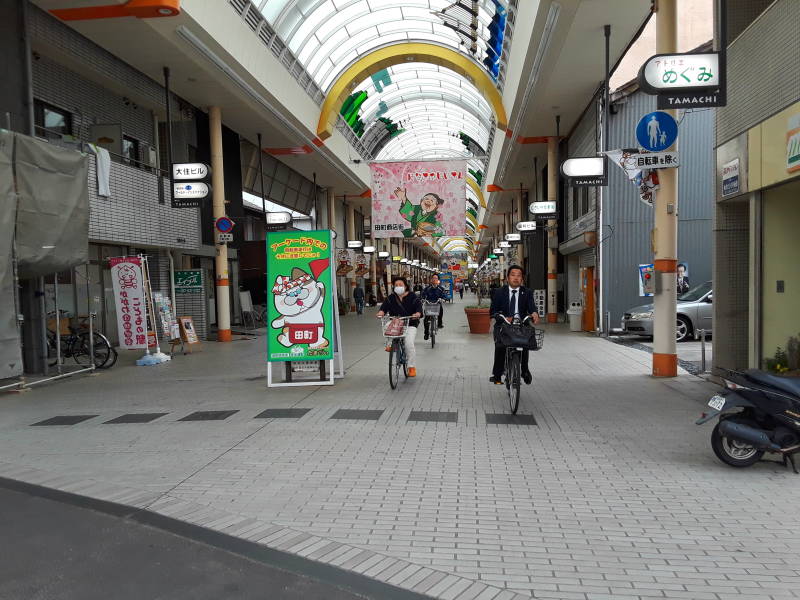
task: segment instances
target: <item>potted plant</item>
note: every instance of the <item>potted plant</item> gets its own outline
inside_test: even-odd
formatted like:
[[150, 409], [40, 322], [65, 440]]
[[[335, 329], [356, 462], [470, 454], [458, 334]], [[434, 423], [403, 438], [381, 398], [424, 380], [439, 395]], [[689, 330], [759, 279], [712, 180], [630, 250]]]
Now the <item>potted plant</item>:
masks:
[[481, 292], [481, 288], [478, 287], [477, 296], [478, 294], [478, 304], [465, 307], [465, 311], [469, 325], [470, 333], [477, 334], [488, 334], [491, 329], [491, 321], [489, 307], [483, 306], [484, 298]]

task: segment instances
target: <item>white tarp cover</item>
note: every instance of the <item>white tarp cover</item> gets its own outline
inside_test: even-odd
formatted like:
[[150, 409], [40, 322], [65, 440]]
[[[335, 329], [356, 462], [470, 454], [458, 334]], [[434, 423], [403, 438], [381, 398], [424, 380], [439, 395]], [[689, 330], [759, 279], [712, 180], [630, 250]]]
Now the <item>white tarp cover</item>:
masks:
[[14, 231], [17, 204], [13, 186], [13, 170], [12, 163], [14, 134], [0, 129], [0, 380], [21, 375], [23, 370], [19, 333], [15, 317], [16, 313], [14, 298], [14, 279], [12, 259]]
[[64, 271], [88, 261], [89, 198], [87, 181], [88, 175], [88, 159], [85, 154], [57, 147], [41, 140], [22, 135], [15, 135], [15, 142], [18, 201], [16, 226], [19, 278], [28, 278]]

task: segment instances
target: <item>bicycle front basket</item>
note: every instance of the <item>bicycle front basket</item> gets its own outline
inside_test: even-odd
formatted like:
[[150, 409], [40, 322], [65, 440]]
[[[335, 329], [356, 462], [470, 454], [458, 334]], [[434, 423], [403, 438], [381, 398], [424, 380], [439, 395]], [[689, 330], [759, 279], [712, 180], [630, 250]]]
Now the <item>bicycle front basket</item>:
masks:
[[405, 321], [401, 319], [397, 318], [393, 318], [386, 323], [384, 327], [384, 336], [392, 338], [395, 337], [402, 337], [405, 332]]
[[501, 327], [498, 333], [497, 340], [497, 344], [504, 347], [517, 347], [529, 350], [537, 350], [538, 332], [541, 331], [529, 327], [509, 325], [506, 324]]
[[437, 302], [433, 304], [423, 304], [423, 310], [424, 316], [433, 316], [438, 317], [440, 310], [440, 306]]

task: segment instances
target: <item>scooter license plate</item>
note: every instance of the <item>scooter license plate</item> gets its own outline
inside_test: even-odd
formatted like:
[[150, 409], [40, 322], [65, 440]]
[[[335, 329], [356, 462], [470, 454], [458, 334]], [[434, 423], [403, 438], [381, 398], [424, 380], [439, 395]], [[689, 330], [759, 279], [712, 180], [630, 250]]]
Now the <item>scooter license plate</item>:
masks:
[[724, 406], [726, 401], [725, 397], [718, 395], [714, 395], [709, 401], [707, 405], [714, 409], [720, 411], [722, 410]]

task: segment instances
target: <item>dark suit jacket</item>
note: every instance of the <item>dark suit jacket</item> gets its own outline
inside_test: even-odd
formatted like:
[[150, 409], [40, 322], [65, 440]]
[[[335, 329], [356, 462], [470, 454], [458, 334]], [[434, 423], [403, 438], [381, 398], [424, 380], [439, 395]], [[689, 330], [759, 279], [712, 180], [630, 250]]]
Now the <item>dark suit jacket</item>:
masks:
[[[502, 313], [509, 318], [513, 317], [510, 311], [509, 302], [510, 293], [508, 284], [501, 287], [496, 289], [495, 288], [492, 298], [490, 309], [490, 314]], [[533, 314], [536, 310], [532, 291], [527, 288], [520, 286], [517, 299], [518, 311], [522, 318], [528, 315]]]

